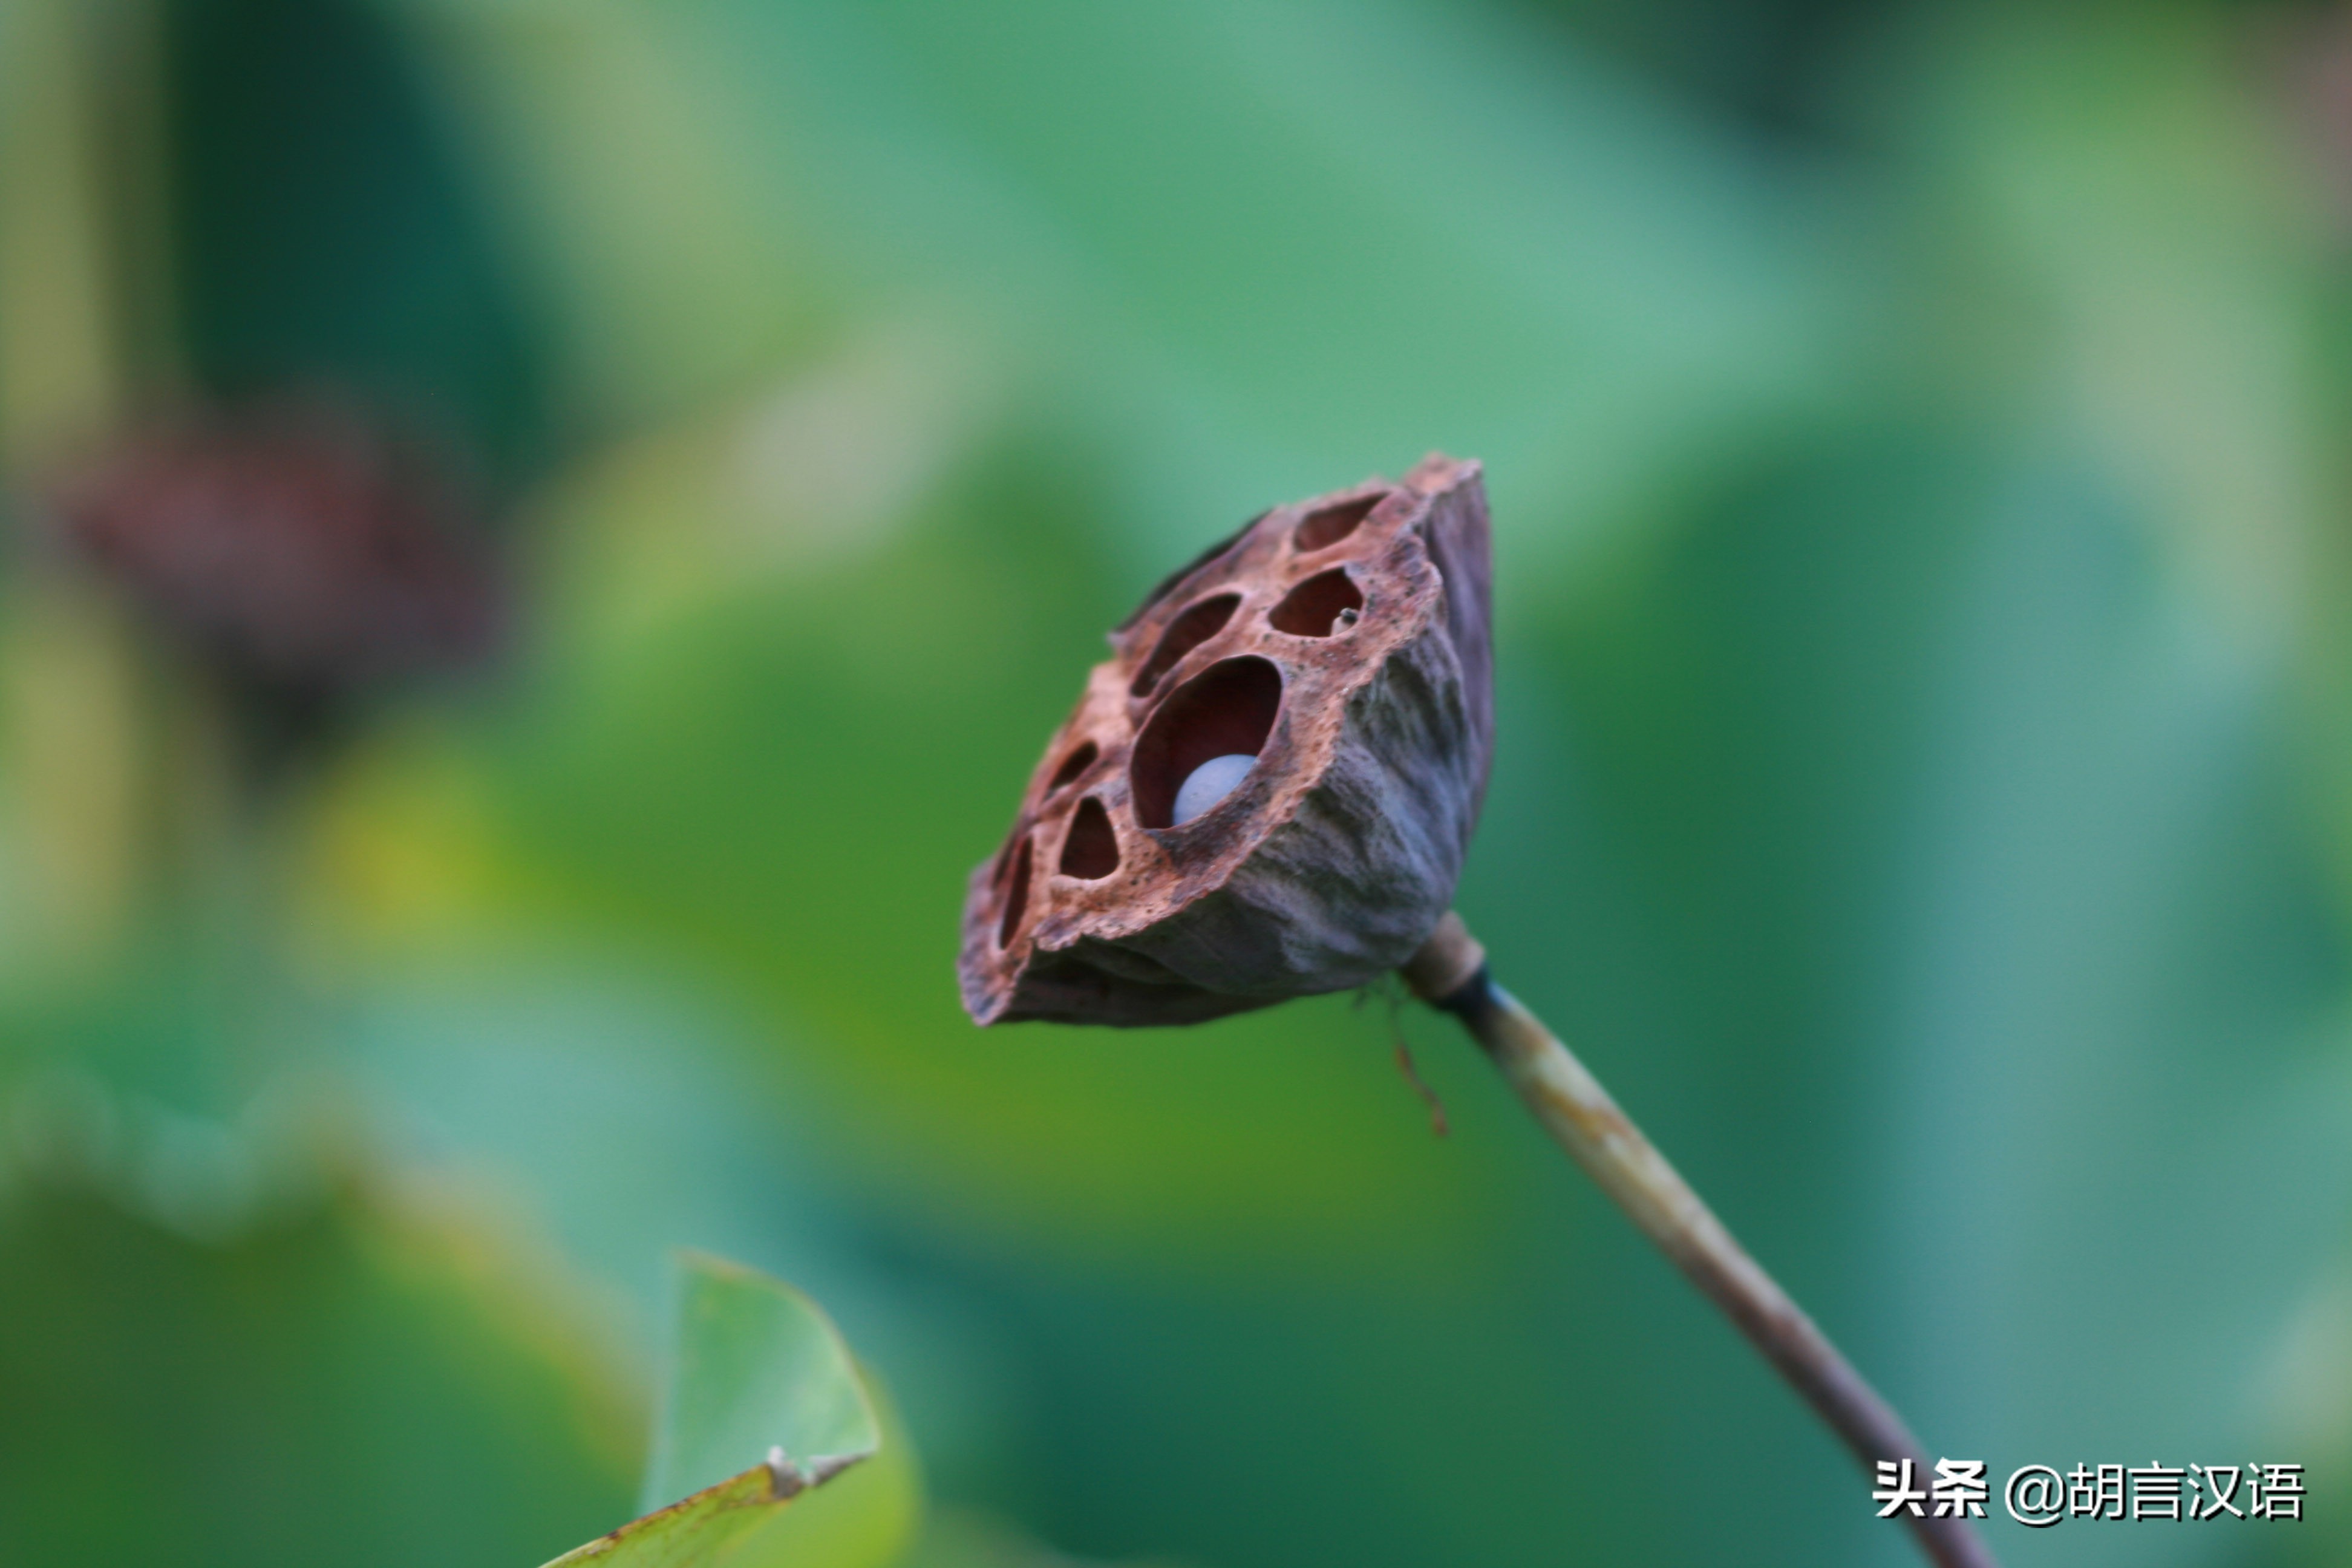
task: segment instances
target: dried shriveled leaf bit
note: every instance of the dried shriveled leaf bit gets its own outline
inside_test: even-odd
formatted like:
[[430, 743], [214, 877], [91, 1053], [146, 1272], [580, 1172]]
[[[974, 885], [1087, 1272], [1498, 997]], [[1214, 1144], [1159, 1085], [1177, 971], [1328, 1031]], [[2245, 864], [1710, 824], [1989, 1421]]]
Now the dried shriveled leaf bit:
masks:
[[1378, 479], [1269, 512], [1163, 584], [1110, 638], [1116, 656], [1093, 669], [1084, 696], [1039, 763], [1004, 847], [971, 876], [959, 971], [966, 1006], [980, 1024], [1030, 1018], [1128, 1026], [1185, 1023], [1368, 982], [1409, 959], [1449, 905], [1484, 794], [1492, 748], [1490, 534], [1478, 464], [1431, 456], [1398, 483]]

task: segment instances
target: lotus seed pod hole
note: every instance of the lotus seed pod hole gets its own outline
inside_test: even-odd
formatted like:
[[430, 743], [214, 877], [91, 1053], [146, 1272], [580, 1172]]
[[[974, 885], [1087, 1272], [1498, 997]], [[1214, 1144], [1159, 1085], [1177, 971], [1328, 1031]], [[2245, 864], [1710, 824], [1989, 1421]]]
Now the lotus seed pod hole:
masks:
[[1059, 791], [1076, 780], [1098, 757], [1098, 748], [1092, 741], [1080, 744], [1065, 759], [1048, 785], [1048, 794]]
[[1252, 759], [1265, 750], [1283, 701], [1283, 679], [1276, 665], [1261, 657], [1246, 656], [1222, 660], [1183, 683], [1160, 702], [1134, 743], [1129, 771], [1136, 819], [1148, 831], [1176, 826], [1178, 794], [1208, 762], [1236, 755]]
[[1355, 625], [1365, 597], [1344, 568], [1334, 568], [1306, 580], [1294, 587], [1270, 615], [1269, 623], [1276, 630], [1295, 636], [1327, 637]]
[[1173, 812], [1173, 826], [1181, 826], [1206, 813], [1229, 795], [1241, 783], [1257, 760], [1253, 754], [1233, 753], [1212, 758], [1196, 768], [1179, 788]]
[[1351, 534], [1387, 495], [1385, 491], [1325, 507], [1310, 513], [1298, 526], [1294, 535], [1295, 548], [1304, 554], [1328, 548]]
[[1101, 802], [1091, 795], [1081, 801], [1073, 816], [1066, 839], [1060, 867], [1064, 874], [1085, 879], [1099, 879], [1118, 869], [1120, 855], [1114, 828]]
[[1209, 598], [1186, 609], [1171, 623], [1151, 656], [1134, 680], [1130, 694], [1139, 698], [1150, 694], [1164, 675], [1193, 649], [1223, 629], [1241, 601], [1238, 595], [1228, 593]]
[[1012, 880], [1005, 899], [1003, 913], [998, 931], [998, 942], [1001, 947], [1011, 942], [1025, 910], [1032, 868], [1032, 843], [1025, 836], [1021, 842], [1013, 864]]

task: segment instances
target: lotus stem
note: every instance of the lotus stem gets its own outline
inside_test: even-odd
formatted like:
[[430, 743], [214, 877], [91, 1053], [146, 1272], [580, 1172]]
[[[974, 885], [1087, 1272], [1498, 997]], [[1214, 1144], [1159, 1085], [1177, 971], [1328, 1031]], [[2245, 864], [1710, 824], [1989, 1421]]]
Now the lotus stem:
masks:
[[[1546, 1130], [1811, 1405], [1872, 1475], [1880, 1462], [1911, 1460], [1916, 1476], [1935, 1473], [1925, 1450], [1902, 1419], [1743, 1247], [1576, 1057], [1528, 1010], [1491, 980], [1483, 948], [1451, 911], [1402, 973], [1418, 997], [1459, 1019]], [[1965, 1518], [1899, 1513], [1929, 1560], [1942, 1568], [1997, 1568], [1994, 1557]]]

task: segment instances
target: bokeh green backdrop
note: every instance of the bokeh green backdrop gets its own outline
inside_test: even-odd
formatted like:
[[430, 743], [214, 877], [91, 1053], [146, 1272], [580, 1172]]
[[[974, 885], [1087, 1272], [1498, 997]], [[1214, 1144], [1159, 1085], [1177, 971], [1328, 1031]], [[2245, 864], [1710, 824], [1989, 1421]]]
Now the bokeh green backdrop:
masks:
[[[1164, 569], [1263, 507], [1447, 450], [1486, 460], [1496, 529], [1501, 717], [1494, 791], [1460, 900], [1506, 982], [1569, 1037], [1765, 1261], [1945, 1453], [1990, 1464], [2305, 1462], [2309, 1521], [1990, 1527], [2011, 1563], [2301, 1564], [2352, 1556], [2352, 1058], [2344, 916], [2352, 865], [2345, 552], [2352, 221], [2352, 21], [2314, 6], [1213, 0], [1185, 5], [701, 0], [14, 0], [0, 16], [0, 433], [14, 540], [0, 593], [0, 1558], [52, 1563], [535, 1563], [630, 1513], [669, 1247], [711, 1247], [807, 1287], [890, 1385], [931, 1498], [914, 1563], [1284, 1564], [1898, 1563], [1908, 1554], [1832, 1442], [1542, 1139], [1438, 1019], [1402, 1017], [1455, 1129], [1442, 1143], [1390, 1065], [1391, 1009], [1334, 997], [1184, 1032], [973, 1031], [951, 984], [959, 900], [1109, 626]], [[298, 387], [374, 399], [461, 459], [514, 564], [521, 625], [501, 668], [383, 708], [320, 778], [258, 812], [230, 798], [213, 712], [172, 645], [53, 546], [44, 486], [153, 406]]]

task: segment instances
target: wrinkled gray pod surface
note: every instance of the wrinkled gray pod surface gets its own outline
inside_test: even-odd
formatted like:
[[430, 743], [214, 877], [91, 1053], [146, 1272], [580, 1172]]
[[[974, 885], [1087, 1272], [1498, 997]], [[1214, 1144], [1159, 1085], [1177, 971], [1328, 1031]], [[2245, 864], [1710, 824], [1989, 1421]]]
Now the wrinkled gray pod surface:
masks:
[[[1093, 669], [1084, 696], [1037, 765], [1005, 846], [971, 877], [959, 970], [965, 1005], [978, 1023], [1038, 1019], [1129, 1026], [1184, 1023], [1366, 983], [1409, 959], [1449, 906], [1483, 798], [1492, 751], [1491, 563], [1487, 513], [1478, 464], [1431, 456], [1398, 483], [1379, 479], [1268, 512], [1162, 584], [1110, 638], [1116, 657]], [[1238, 752], [1258, 758], [1240, 784], [1196, 819], [1174, 826], [1173, 803], [1185, 776], [1211, 758]]]

